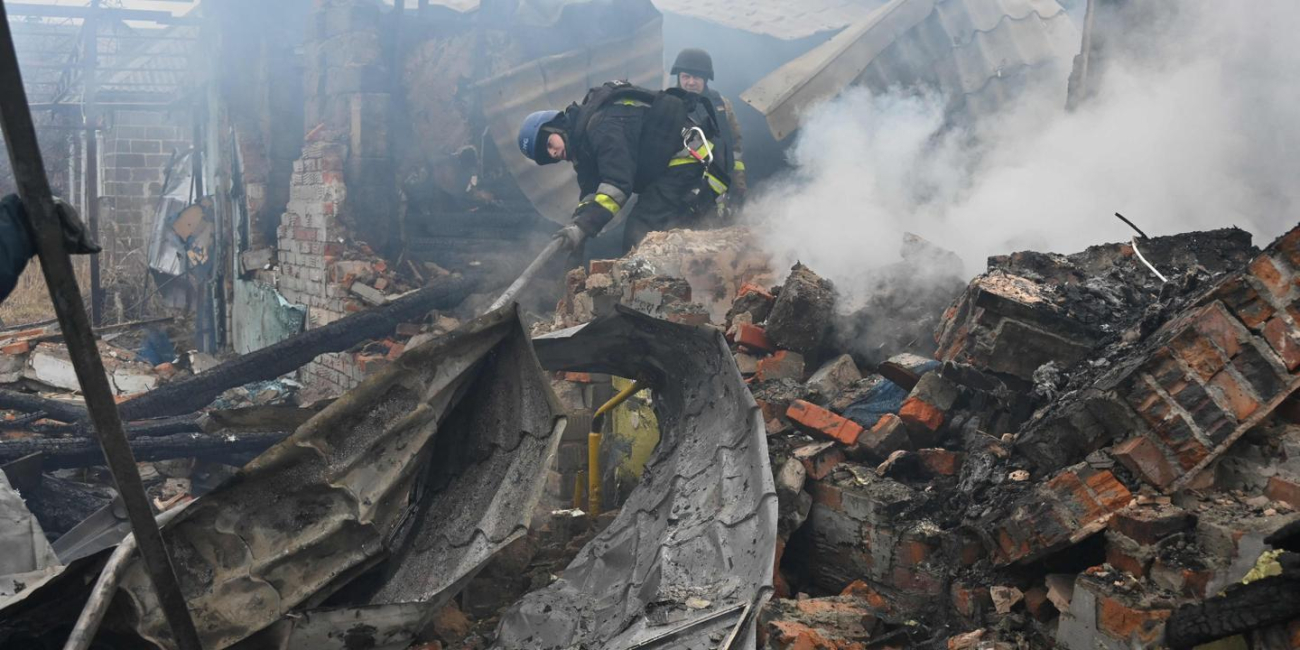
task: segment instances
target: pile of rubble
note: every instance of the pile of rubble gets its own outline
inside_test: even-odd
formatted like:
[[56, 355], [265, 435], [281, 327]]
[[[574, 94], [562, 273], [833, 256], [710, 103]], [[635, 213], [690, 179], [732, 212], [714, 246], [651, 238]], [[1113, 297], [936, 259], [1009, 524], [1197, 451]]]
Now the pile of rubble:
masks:
[[[622, 304], [671, 320], [722, 327], [762, 412], [780, 501], [776, 596], [761, 618], [768, 648], [948, 647], [1129, 647], [1156, 643], [1177, 607], [1214, 596], [1255, 567], [1268, 535], [1300, 516], [1300, 372], [1300, 228], [1260, 252], [1244, 231], [1231, 229], [1100, 246], [1070, 256], [1024, 252], [990, 259], [988, 271], [943, 301], [917, 292], [918, 303], [951, 305], [914, 316], [934, 324], [933, 357], [905, 352], [898, 337], [868, 349], [884, 351], [882, 362], [846, 342], [846, 317], [838, 312], [835, 286], [799, 264], [779, 286], [767, 286], [765, 270], [700, 283], [658, 273], [636, 253], [573, 272], [551, 328], [578, 324]], [[736, 295], [719, 320], [716, 297]], [[951, 283], [927, 283], [933, 292], [952, 291]], [[1285, 629], [1294, 643], [1300, 631], [1298, 620]], [[689, 251], [690, 233], [676, 234]]]
[[[632, 328], [627, 308], [687, 327], [674, 330], [713, 344], [736, 395], [753, 394], [751, 428], [759, 472], [770, 464], [768, 487], [749, 486], [756, 504], [775, 502], [776, 542], [771, 574], [772, 594], [756, 616], [760, 648], [1124, 648], [1162, 644], [1186, 647], [1232, 633], [1260, 648], [1300, 647], [1300, 611], [1292, 611], [1294, 549], [1300, 498], [1300, 227], [1260, 252], [1239, 229], [1196, 233], [1094, 247], [1074, 255], [1023, 253], [990, 258], [987, 272], [965, 285], [952, 280], [961, 262], [917, 237], [905, 239], [903, 261], [887, 269], [865, 310], [846, 310], [836, 285], [799, 263], [779, 282], [742, 228], [717, 231], [652, 233], [633, 254], [571, 271], [554, 314], [531, 327], [537, 346], [582, 333], [622, 341], [620, 331], [573, 327], [594, 321]], [[420, 355], [463, 355], [455, 341], [485, 330], [479, 320], [466, 326], [408, 295], [413, 284], [369, 258], [337, 261], [338, 285], [370, 307], [253, 356], [265, 378], [240, 384], [250, 362], [179, 353], [148, 331], [104, 342], [105, 362], [128, 418], [147, 417], [129, 427], [155, 507], [164, 512], [207, 492], [194, 512], [259, 503], [234, 498], [249, 480], [218, 485], [237, 471], [279, 490], [266, 462], [239, 466], [293, 431], [301, 438], [353, 430], [319, 424], [351, 417], [396, 417], [365, 395], [430, 369]], [[500, 547], [476, 557], [486, 568], [447, 576], [421, 599], [438, 613], [425, 621], [438, 647], [481, 647], [494, 641], [525, 647], [528, 618], [562, 600], [587, 596], [565, 567], [606, 563], [605, 531], [644, 533], [613, 509], [593, 520], [577, 509], [593, 414], [614, 392], [604, 359], [554, 372], [550, 384], [569, 420], [533, 449], [527, 481], [545, 501], [518, 499]], [[36, 485], [19, 488], [49, 537], [79, 540], [76, 549], [56, 542], [58, 558], [81, 557], [103, 547], [69, 530], [84, 519], [98, 528], [115, 526], [111, 490], [74, 403], [75, 378], [53, 330], [0, 332], [5, 405], [30, 403], [13, 429], [48, 427], [41, 435], [7, 432], [0, 451], [31, 444], [46, 452]], [[326, 406], [310, 405], [293, 382], [260, 367], [283, 355], [300, 364], [314, 358], [348, 357], [380, 378]], [[613, 437], [605, 450], [631, 459], [609, 463], [602, 488], [611, 507], [626, 499], [659, 438]], [[655, 409], [682, 396], [657, 389], [612, 417], [654, 429]], [[465, 417], [498, 417], [480, 407], [495, 391], [460, 391]], [[165, 393], [191, 387], [209, 396], [201, 407], [160, 402]], [[246, 443], [195, 461], [197, 440]], [[1214, 604], [1252, 589], [1235, 617], [1218, 615]], [[678, 603], [687, 612], [722, 606], [696, 596]], [[665, 373], [682, 359], [640, 359]], [[688, 397], [702, 402], [720, 391], [699, 389]], [[399, 293], [366, 302], [367, 290]], [[22, 478], [22, 468], [10, 462], [4, 473]], [[295, 599], [316, 587], [291, 585]], [[908, 275], [909, 262], [931, 270]], [[521, 330], [511, 346], [527, 348]], [[720, 485], [736, 477], [718, 470]]]

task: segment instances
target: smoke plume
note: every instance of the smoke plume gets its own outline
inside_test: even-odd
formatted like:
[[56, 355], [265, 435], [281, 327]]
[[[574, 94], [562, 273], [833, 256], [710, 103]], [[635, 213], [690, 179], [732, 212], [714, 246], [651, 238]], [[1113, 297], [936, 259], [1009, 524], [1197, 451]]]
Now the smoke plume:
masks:
[[1179, 8], [1158, 19], [1158, 37], [1142, 43], [1142, 52], [1111, 62], [1094, 97], [1071, 113], [1062, 106], [1066, 77], [1050, 93], [1025, 98], [999, 115], [959, 129], [945, 114], [946, 97], [901, 91], [878, 96], [857, 88], [812, 110], [789, 154], [792, 169], [767, 187], [746, 211], [762, 228], [764, 243], [781, 262], [799, 259], [836, 282], [852, 307], [862, 305], [873, 291], [870, 269], [897, 261], [901, 233], [913, 232], [962, 255], [969, 273], [979, 272], [987, 256], [1026, 249], [1071, 253], [1093, 244], [1129, 239], [1133, 232], [1111, 215], [1121, 211], [1151, 236], [1236, 225], [1253, 233], [1261, 246], [1300, 221], [1300, 131], [1295, 113], [1300, 105], [1300, 50], [1289, 44], [1300, 23], [1300, 4], [1290, 0], [1258, 0], [1243, 4], [1189, 0], [1154, 4]]

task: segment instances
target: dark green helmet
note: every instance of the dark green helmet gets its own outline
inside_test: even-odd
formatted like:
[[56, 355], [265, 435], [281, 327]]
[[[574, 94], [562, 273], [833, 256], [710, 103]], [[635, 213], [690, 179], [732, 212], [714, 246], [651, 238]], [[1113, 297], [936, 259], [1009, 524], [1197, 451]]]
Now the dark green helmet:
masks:
[[685, 48], [678, 54], [670, 74], [674, 76], [684, 72], [712, 81], [714, 78], [714, 72], [712, 58], [707, 51], [697, 48]]

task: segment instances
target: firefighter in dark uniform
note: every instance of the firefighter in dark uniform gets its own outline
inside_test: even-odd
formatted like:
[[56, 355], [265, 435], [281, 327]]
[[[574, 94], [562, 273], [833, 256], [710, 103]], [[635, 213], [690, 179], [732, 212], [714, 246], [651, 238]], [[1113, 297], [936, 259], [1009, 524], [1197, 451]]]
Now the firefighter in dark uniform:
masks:
[[700, 226], [700, 217], [712, 211], [718, 197], [727, 191], [727, 175], [711, 153], [719, 130], [715, 118], [693, 120], [690, 116], [702, 102], [698, 96], [675, 89], [655, 93], [623, 82], [611, 82], [591, 90], [581, 104], [572, 104], [564, 111], [538, 111], [526, 117], [517, 138], [521, 152], [540, 166], [566, 160], [574, 165], [581, 197], [571, 224], [559, 233], [575, 248], [585, 239], [599, 234], [635, 192], [639, 196], [627, 219], [622, 245], [624, 253], [637, 244], [648, 232]]
[[679, 53], [671, 70], [679, 87], [707, 98], [712, 102], [720, 131], [719, 137], [722, 150], [714, 152], [723, 159], [723, 167], [728, 171], [731, 181], [727, 195], [727, 202], [734, 211], [743, 204], [747, 190], [741, 131], [731, 102], [707, 84], [714, 79], [714, 69], [711, 57], [707, 51], [697, 48], [686, 48]]

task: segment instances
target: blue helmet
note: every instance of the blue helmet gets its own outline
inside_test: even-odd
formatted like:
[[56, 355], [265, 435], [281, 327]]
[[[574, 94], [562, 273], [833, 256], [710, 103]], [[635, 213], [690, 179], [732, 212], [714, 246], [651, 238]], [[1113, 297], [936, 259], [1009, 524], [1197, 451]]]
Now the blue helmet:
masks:
[[549, 155], [541, 129], [559, 115], [561, 111], [551, 110], [533, 112], [526, 117], [521, 126], [518, 135], [518, 145], [523, 155], [540, 165], [544, 165], [557, 162]]

